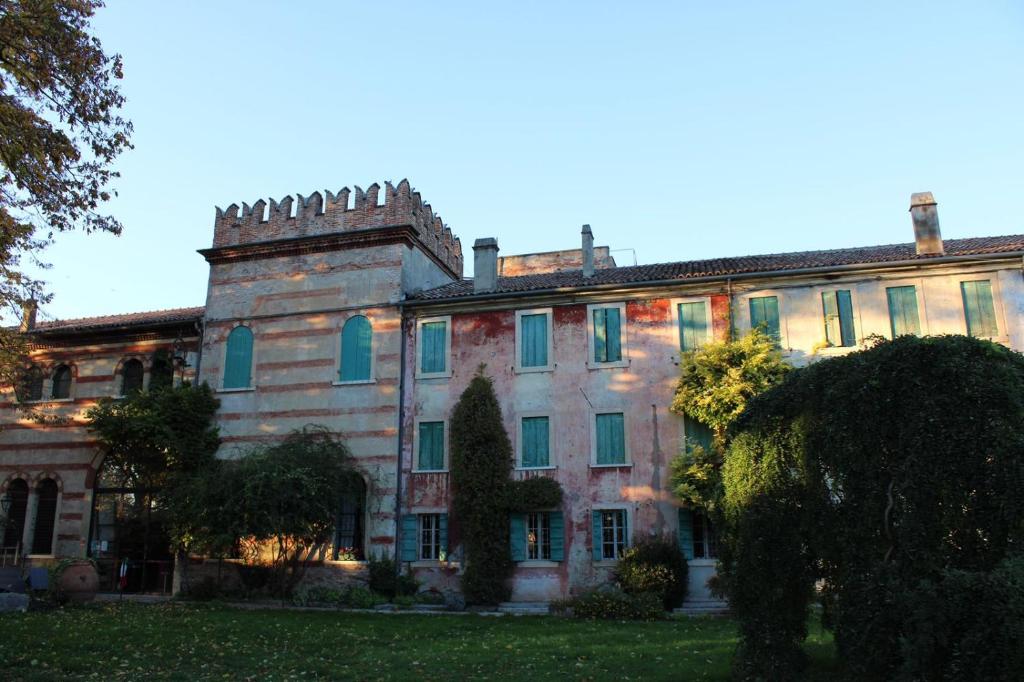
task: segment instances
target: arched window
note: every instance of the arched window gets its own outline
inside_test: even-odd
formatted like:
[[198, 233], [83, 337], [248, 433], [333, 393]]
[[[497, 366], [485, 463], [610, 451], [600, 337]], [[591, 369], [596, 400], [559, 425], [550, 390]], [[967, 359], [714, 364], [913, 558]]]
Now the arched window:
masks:
[[251, 384], [251, 373], [253, 342], [253, 333], [247, 326], [238, 326], [231, 331], [227, 339], [223, 385], [224, 389], [241, 388], [248, 388]]
[[43, 394], [43, 386], [44, 378], [42, 369], [37, 366], [31, 366], [25, 373], [22, 379], [22, 385], [19, 387], [21, 391], [21, 401], [37, 401], [42, 400]]
[[15, 479], [8, 484], [7, 494], [10, 504], [7, 514], [7, 524], [4, 530], [3, 543], [4, 548], [16, 548], [22, 541], [26, 516], [29, 487], [24, 479]]
[[340, 498], [335, 530], [333, 560], [361, 560], [365, 558], [364, 533], [363, 514], [364, 516], [366, 490], [365, 485], [361, 477], [353, 475], [345, 491]]
[[32, 546], [32, 554], [44, 555], [53, 554], [53, 541], [56, 518], [58, 495], [58, 486], [53, 479], [48, 478], [41, 481], [36, 489], [37, 501]]
[[142, 390], [143, 386], [144, 368], [142, 362], [137, 359], [129, 359], [123, 364], [122, 371], [122, 376], [121, 395], [128, 395], [134, 392]]
[[149, 390], [153, 391], [173, 387], [173, 365], [169, 353], [164, 349], [159, 349], [153, 353], [151, 365]]
[[366, 381], [371, 379], [372, 333], [371, 324], [367, 318], [361, 315], [356, 315], [347, 320], [342, 330], [341, 349], [341, 366], [339, 374], [340, 381]]
[[53, 376], [52, 391], [52, 399], [65, 399], [70, 398], [70, 392], [72, 380], [72, 375], [71, 368], [67, 365], [59, 365], [54, 372]]

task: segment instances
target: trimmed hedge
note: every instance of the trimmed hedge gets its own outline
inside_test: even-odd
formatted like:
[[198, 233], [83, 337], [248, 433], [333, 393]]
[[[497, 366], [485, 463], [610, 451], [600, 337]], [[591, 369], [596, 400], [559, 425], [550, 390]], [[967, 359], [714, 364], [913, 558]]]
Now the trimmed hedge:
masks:
[[590, 591], [571, 599], [552, 602], [551, 608], [554, 613], [568, 613], [575, 618], [593, 620], [656, 620], [663, 619], [665, 615], [661, 600], [657, 595], [649, 592], [632, 595], [616, 588], [602, 587]]
[[688, 583], [688, 567], [677, 542], [674, 538], [655, 538], [643, 538], [626, 550], [615, 569], [615, 579], [626, 594], [637, 595], [650, 593], [657, 597], [666, 611], [674, 609], [682, 604], [686, 595]]

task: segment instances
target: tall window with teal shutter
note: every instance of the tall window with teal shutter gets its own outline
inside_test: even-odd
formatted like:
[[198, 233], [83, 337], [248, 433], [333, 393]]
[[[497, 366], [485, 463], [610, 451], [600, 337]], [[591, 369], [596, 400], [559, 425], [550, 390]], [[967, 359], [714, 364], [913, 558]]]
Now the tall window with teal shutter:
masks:
[[695, 350], [705, 344], [709, 336], [709, 332], [707, 305], [704, 300], [691, 302], [685, 302], [678, 304], [676, 311], [678, 320], [680, 351], [687, 352]]
[[542, 370], [549, 369], [551, 365], [550, 350], [550, 325], [551, 315], [550, 311], [526, 311], [517, 313], [518, 325], [517, 337], [519, 370]]
[[522, 417], [521, 424], [521, 468], [539, 468], [551, 466], [550, 451], [550, 428], [549, 417], [545, 416]]
[[620, 559], [628, 545], [629, 532], [628, 527], [628, 515], [625, 509], [594, 509], [592, 513], [592, 557], [594, 561], [607, 561]]
[[890, 287], [886, 289], [892, 336], [894, 338], [905, 335], [920, 335], [921, 333], [916, 286], [909, 285], [907, 286]]
[[370, 381], [372, 369], [372, 326], [368, 319], [360, 314], [348, 319], [343, 326], [341, 342], [341, 358], [339, 374], [339, 381], [344, 382]]
[[751, 325], [751, 329], [758, 329], [772, 338], [777, 344], [781, 342], [781, 332], [778, 296], [763, 296], [761, 297], [753, 297], [749, 299], [749, 308]]
[[998, 328], [994, 306], [991, 282], [987, 280], [961, 282], [961, 289], [968, 335], [976, 337], [993, 337], [998, 335]]
[[623, 360], [622, 348], [623, 344], [622, 319], [624, 306], [613, 305], [615, 306], [595, 306], [591, 308], [593, 342], [592, 347], [593, 351], [592, 360], [595, 364], [617, 363]]
[[510, 545], [511, 557], [514, 562], [535, 561], [564, 561], [564, 519], [561, 511], [539, 511], [524, 513], [514, 513], [510, 515]]
[[419, 345], [419, 371], [421, 375], [442, 375], [448, 373], [448, 342], [449, 336], [447, 319], [439, 319], [435, 320], [424, 320], [419, 327], [420, 332]]
[[610, 412], [595, 414], [595, 465], [602, 466], [627, 464], [627, 458], [624, 416], [623, 412]]
[[848, 347], [856, 345], [851, 292], [847, 290], [822, 291], [823, 316], [826, 341], [830, 347]]
[[420, 471], [443, 471], [445, 466], [445, 426], [443, 421], [419, 421], [417, 428], [417, 456], [415, 470]]
[[253, 346], [253, 335], [251, 329], [245, 326], [238, 326], [233, 329], [228, 336], [226, 346], [223, 388], [228, 389], [251, 388], [251, 377]]

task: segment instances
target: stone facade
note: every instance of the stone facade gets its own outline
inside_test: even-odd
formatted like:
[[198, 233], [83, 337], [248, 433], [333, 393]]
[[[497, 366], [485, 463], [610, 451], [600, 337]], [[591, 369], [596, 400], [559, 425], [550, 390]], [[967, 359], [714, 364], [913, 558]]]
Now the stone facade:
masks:
[[[527, 601], [553, 599], [607, 580], [614, 562], [594, 557], [594, 511], [624, 511], [628, 539], [651, 534], [679, 534], [682, 516], [668, 489], [669, 465], [694, 427], [668, 411], [680, 362], [680, 304], [704, 304], [707, 340], [751, 329], [751, 298], [772, 297], [777, 307], [778, 339], [786, 357], [796, 366], [857, 348], [826, 343], [823, 294], [849, 291], [846, 318], [858, 342], [872, 335], [893, 336], [888, 290], [913, 286], [921, 334], [967, 333], [963, 282], [985, 282], [992, 299], [991, 339], [1017, 349], [1024, 348], [1023, 236], [942, 243], [937, 227], [915, 231], [929, 241], [927, 253], [917, 254], [913, 245], [618, 268], [605, 247], [594, 247], [588, 227], [581, 249], [498, 258], [492, 242], [481, 243], [477, 287], [462, 280], [463, 256], [460, 242], [406, 182], [379, 186], [217, 209], [213, 246], [200, 252], [211, 265], [205, 308], [38, 324], [31, 360], [49, 377], [62, 362], [74, 371], [71, 396], [29, 406], [63, 420], [41, 424], [27, 417], [10, 389], [5, 394], [0, 435], [0, 469], [3, 491], [20, 478], [34, 491], [44, 477], [57, 481], [60, 492], [52, 548], [31, 561], [90, 553], [92, 494], [100, 464], [84, 426], [83, 413], [100, 396], [118, 395], [123, 365], [134, 356], [148, 364], [160, 349], [188, 360], [177, 379], [197, 377], [218, 391], [224, 457], [240, 456], [254, 443], [276, 441], [295, 428], [316, 422], [344, 435], [363, 475], [367, 493], [358, 510], [358, 554], [330, 555], [312, 574], [317, 582], [362, 580], [366, 557], [395, 555], [428, 586], [457, 590], [461, 555], [458, 524], [446, 516], [451, 502], [446, 443], [444, 465], [425, 471], [419, 465], [421, 424], [444, 422], [479, 365], [494, 379], [517, 458], [514, 477], [551, 476], [563, 484], [565, 501], [561, 513], [564, 557], [518, 561], [512, 598]], [[357, 380], [344, 380], [341, 337], [348, 321], [365, 317], [372, 332], [369, 373]], [[252, 332], [251, 379], [245, 386], [224, 387], [228, 335], [240, 326]], [[597, 460], [597, 415], [622, 414], [625, 459], [609, 464]], [[523, 419], [547, 418], [550, 448], [545, 466], [522, 467]], [[544, 316], [549, 356], [543, 367], [523, 366], [522, 316]], [[622, 354], [602, 363], [595, 358], [595, 310], [616, 310]], [[416, 518], [444, 515], [446, 548], [425, 559], [418, 553], [423, 531]], [[691, 597], [707, 599], [706, 580], [714, 572], [714, 558], [691, 559]], [[428, 346], [443, 354], [443, 364], [427, 368], [422, 356]], [[34, 502], [30, 499], [22, 535], [31, 545]], [[424, 325], [433, 323], [442, 336], [427, 341]], [[410, 541], [418, 547], [412, 560], [403, 549]]]

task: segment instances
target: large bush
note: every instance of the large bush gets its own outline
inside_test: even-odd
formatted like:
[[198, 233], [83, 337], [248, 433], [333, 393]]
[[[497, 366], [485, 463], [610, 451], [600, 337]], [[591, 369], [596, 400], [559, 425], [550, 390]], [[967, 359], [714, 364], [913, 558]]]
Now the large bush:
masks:
[[648, 593], [656, 596], [661, 602], [665, 610], [671, 610], [681, 605], [686, 596], [688, 575], [688, 567], [676, 540], [671, 538], [655, 538], [643, 538], [626, 550], [615, 569], [615, 580], [627, 594], [637, 595]]
[[[852, 677], [868, 680], [891, 680], [911, 663], [927, 679], [938, 679], [929, 671], [949, 669], [944, 646], [927, 647], [928, 636], [917, 631], [928, 613], [925, 585], [948, 589], [967, 573], [986, 586], [996, 568], [1024, 538], [1024, 357], [997, 344], [961, 336], [925, 338], [905, 337], [842, 357], [823, 361], [789, 375], [781, 384], [752, 401], [739, 422], [724, 465], [725, 525], [722, 551], [723, 578], [742, 633], [736, 672], [746, 679], [793, 679], [799, 675], [806, 618], [816, 579], [824, 581], [828, 620], [834, 630], [838, 653]], [[946, 627], [949, 633], [970, 633], [970, 641], [1002, 637], [1008, 625], [961, 610]], [[956, 669], [985, 668], [981, 647], [963, 645], [957, 651]]]

